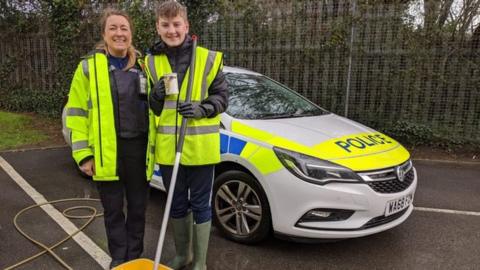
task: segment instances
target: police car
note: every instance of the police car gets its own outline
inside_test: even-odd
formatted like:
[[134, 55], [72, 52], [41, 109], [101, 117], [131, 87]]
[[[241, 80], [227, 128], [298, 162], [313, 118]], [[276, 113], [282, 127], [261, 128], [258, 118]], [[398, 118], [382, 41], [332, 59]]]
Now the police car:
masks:
[[[379, 132], [353, 121], [326, 111], [283, 85], [261, 74], [240, 68], [224, 67], [230, 93], [229, 108], [221, 117], [221, 163], [216, 166], [212, 198], [213, 220], [220, 232], [228, 238], [241, 243], [254, 243], [263, 240], [272, 232], [280, 238], [300, 240], [341, 239], [365, 236], [387, 230], [404, 222], [413, 210], [413, 200], [417, 184], [417, 173], [411, 162], [409, 152], [395, 140]], [[160, 172], [157, 168], [150, 185], [164, 190]], [[64, 129], [64, 135], [69, 139], [68, 130]]]

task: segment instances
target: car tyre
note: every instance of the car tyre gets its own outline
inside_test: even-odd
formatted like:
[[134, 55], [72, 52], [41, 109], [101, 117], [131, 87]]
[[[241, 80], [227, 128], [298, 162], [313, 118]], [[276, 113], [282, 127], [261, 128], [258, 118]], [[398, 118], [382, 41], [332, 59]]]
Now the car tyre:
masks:
[[247, 173], [242, 171], [233, 170], [222, 173], [216, 178], [213, 187], [213, 203], [212, 207], [214, 224], [225, 237], [236, 242], [247, 244], [252, 244], [260, 242], [270, 235], [271, 229], [271, 216], [268, 201], [262, 188], [254, 177]]

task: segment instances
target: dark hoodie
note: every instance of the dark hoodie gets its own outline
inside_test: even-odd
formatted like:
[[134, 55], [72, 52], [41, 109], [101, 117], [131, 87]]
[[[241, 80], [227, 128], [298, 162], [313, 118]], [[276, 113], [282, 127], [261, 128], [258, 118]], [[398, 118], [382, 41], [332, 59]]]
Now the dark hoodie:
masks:
[[[185, 78], [185, 74], [190, 64], [192, 53], [192, 48], [193, 42], [191, 36], [187, 35], [185, 40], [179, 47], [169, 47], [162, 41], [155, 44], [150, 50], [152, 55], [166, 54], [167, 56], [173, 72], [177, 73], [178, 84], [180, 86]], [[208, 90], [208, 97], [201, 102], [213, 105], [214, 110], [208, 113], [208, 118], [213, 117], [225, 111], [228, 105], [228, 93], [227, 84], [225, 80], [225, 76], [220, 69]], [[152, 108], [155, 104], [151, 104]], [[155, 111], [155, 107], [151, 109]]]

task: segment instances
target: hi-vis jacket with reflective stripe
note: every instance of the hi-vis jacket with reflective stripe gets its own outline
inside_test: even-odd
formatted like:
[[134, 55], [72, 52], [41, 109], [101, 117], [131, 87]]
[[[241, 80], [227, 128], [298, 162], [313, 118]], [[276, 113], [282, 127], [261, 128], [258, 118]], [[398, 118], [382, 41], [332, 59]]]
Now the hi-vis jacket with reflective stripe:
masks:
[[[198, 119], [188, 119], [184, 144], [180, 163], [183, 165], [200, 165], [215, 164], [220, 162], [220, 137], [219, 133], [220, 115], [216, 115], [215, 117]], [[180, 89], [180, 96], [176, 95], [171, 95], [166, 97], [163, 109], [158, 121], [155, 156], [156, 162], [163, 165], [173, 165], [176, 151], [175, 147], [182, 120], [182, 116], [177, 113], [177, 98], [180, 103], [185, 101], [190, 70], [188, 68]], [[196, 53], [194, 79], [192, 90], [191, 103], [201, 103], [208, 95], [208, 90], [218, 72], [223, 67], [222, 57], [222, 53], [208, 50], [197, 46]], [[154, 83], [165, 74], [171, 73], [172, 69], [169, 63], [168, 58], [164, 53], [159, 55], [147, 55], [146, 59], [147, 67], [147, 74]]]
[[[117, 143], [112, 96], [110, 86], [108, 60], [106, 56], [103, 52], [95, 52], [84, 59], [78, 66], [74, 75], [71, 86], [67, 106], [66, 126], [71, 129], [72, 155], [76, 162], [79, 163], [88, 156], [93, 156], [95, 160], [95, 174], [92, 179], [107, 181], [114, 180], [118, 180], [117, 167]], [[149, 110], [149, 123], [148, 146], [146, 156], [146, 163], [147, 167], [146, 176], [150, 180], [153, 173], [154, 165], [153, 151], [155, 146], [155, 121], [153, 112]], [[150, 87], [147, 87], [148, 91], [150, 91]]]

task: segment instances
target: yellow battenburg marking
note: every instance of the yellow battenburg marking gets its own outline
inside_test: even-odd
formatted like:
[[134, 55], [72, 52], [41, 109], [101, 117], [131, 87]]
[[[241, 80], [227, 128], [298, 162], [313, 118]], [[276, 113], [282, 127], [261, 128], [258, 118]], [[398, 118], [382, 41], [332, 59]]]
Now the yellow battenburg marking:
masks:
[[250, 157], [249, 161], [264, 175], [266, 175], [280, 170], [284, 168], [283, 166], [272, 149], [269, 149], [264, 147], [260, 147], [256, 153]]
[[318, 157], [318, 151], [316, 151], [311, 147], [306, 146], [302, 144], [286, 139], [282, 137], [276, 137], [267, 142], [269, 143], [276, 146], [287, 149], [299, 152], [308, 155]]
[[233, 120], [232, 125], [232, 131], [238, 134], [255, 139], [261, 141], [266, 142], [276, 136], [272, 134], [249, 126]]
[[259, 148], [259, 146], [253, 143], [249, 142], [248, 141], [240, 154], [240, 156], [246, 159], [249, 159], [250, 156], [256, 152]]
[[393, 149], [384, 152], [362, 156], [353, 157], [342, 159], [331, 160], [331, 161], [344, 166], [351, 169], [355, 171], [366, 171], [374, 169], [378, 169], [387, 168], [391, 167], [396, 166], [410, 158], [410, 154], [405, 148], [398, 144], [397, 147]]
[[393, 139], [379, 132], [374, 132], [372, 133], [365, 133], [353, 134], [337, 138], [331, 139], [314, 146], [313, 149], [319, 153], [319, 157], [326, 159], [351, 158], [352, 157], [363, 156], [391, 150], [400, 145]]
[[[322, 159], [328, 160], [356, 171], [363, 171], [390, 167], [395, 166], [405, 161], [410, 158], [410, 153], [395, 140], [379, 132], [353, 134], [328, 140], [314, 146], [310, 147], [258, 129], [254, 128], [235, 121], [231, 124], [234, 132], [271, 145], [287, 149]], [[249, 160], [264, 175], [283, 169], [283, 166], [272, 149], [255, 145], [254, 143], [248, 142], [240, 155]]]
[[[242, 151], [241, 156], [245, 158], [250, 162], [264, 175], [272, 173], [283, 169], [283, 166], [272, 149], [261, 146], [255, 145], [254, 143], [248, 142], [244, 149]], [[263, 142], [270, 144], [275, 145], [280, 141], [284, 144], [292, 144], [299, 145], [295, 143], [269, 133], [243, 124], [233, 120], [232, 125], [232, 131], [238, 134]]]

